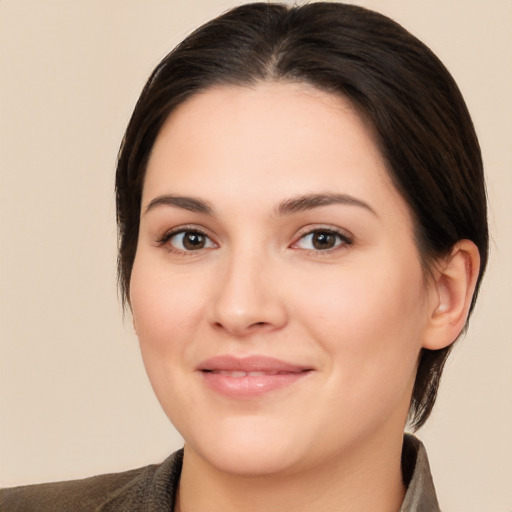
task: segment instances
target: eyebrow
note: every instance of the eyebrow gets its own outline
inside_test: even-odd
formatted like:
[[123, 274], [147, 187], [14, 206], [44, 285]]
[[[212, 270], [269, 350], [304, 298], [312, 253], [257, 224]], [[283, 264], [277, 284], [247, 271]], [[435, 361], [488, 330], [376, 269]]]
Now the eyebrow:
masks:
[[[378, 217], [375, 210], [367, 203], [362, 200], [347, 194], [325, 193], [321, 194], [310, 194], [297, 196], [286, 200], [279, 204], [275, 211], [278, 216], [285, 216], [325, 206], [337, 204], [362, 207]], [[214, 210], [212, 206], [209, 202], [193, 197], [173, 195], [164, 195], [153, 198], [146, 208], [145, 213], [159, 206], [172, 206], [207, 215], [214, 216]]]
[[175, 206], [189, 211], [196, 212], [212, 216], [214, 215], [213, 209], [210, 203], [206, 201], [191, 197], [171, 195], [163, 195], [155, 198], [149, 203], [145, 211], [146, 213], [158, 206]]
[[278, 207], [276, 211], [277, 214], [282, 216], [296, 213], [320, 207], [338, 204], [362, 207], [378, 217], [377, 212], [367, 203], [362, 200], [347, 194], [325, 193], [327, 194], [311, 194], [299, 196], [283, 201]]

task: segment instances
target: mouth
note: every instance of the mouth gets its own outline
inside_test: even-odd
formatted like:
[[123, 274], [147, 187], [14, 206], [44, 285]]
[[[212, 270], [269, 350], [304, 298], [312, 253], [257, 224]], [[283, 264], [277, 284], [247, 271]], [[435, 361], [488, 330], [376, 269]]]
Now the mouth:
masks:
[[252, 356], [241, 358], [230, 356], [218, 356], [202, 362], [197, 368], [207, 386], [215, 392], [229, 398], [236, 399], [247, 399], [256, 398], [289, 386], [293, 385], [313, 372], [314, 368], [295, 364], [264, 356]]
[[274, 375], [283, 375], [291, 373], [297, 373], [299, 372], [277, 371], [240, 371], [218, 370], [202, 370], [202, 371], [211, 373], [216, 374], [229, 376], [235, 378], [248, 377], [246, 376], [252, 377]]

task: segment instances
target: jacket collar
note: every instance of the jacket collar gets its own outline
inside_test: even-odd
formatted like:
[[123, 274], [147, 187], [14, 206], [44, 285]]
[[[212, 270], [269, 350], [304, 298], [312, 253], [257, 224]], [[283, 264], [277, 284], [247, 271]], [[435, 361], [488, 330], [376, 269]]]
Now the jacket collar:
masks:
[[[413, 435], [405, 434], [402, 451], [402, 471], [404, 482], [407, 488], [405, 497], [399, 512], [440, 512], [426, 451], [421, 441]], [[166, 510], [173, 510], [178, 488], [183, 459], [183, 449], [171, 455], [162, 465], [156, 467], [156, 471], [148, 473], [138, 494], [147, 496], [142, 501], [148, 508], [140, 509], [145, 511]], [[155, 502], [161, 504], [161, 508], [155, 507]]]
[[404, 481], [407, 487], [406, 494], [399, 512], [440, 512], [429, 464], [425, 448], [421, 441], [410, 434], [405, 434], [402, 452], [402, 470]]

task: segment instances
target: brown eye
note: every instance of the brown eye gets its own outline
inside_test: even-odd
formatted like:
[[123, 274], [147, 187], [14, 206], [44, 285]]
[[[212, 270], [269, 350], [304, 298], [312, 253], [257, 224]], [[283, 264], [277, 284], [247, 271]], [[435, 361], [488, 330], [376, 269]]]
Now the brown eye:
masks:
[[184, 247], [188, 250], [196, 250], [205, 247], [206, 237], [200, 233], [194, 232], [186, 232], [183, 236], [183, 240], [182, 242]]
[[327, 232], [317, 232], [312, 235], [312, 244], [315, 249], [320, 250], [330, 249], [336, 246], [337, 238], [334, 234]]
[[310, 232], [301, 237], [295, 245], [297, 248], [316, 251], [327, 251], [345, 245], [349, 245], [352, 243], [350, 239], [340, 233], [335, 231], [318, 229]]
[[198, 231], [188, 230], [186, 231], [182, 231], [169, 235], [164, 241], [168, 242], [175, 250], [183, 252], [196, 251], [207, 248], [215, 247], [215, 245], [206, 234]]

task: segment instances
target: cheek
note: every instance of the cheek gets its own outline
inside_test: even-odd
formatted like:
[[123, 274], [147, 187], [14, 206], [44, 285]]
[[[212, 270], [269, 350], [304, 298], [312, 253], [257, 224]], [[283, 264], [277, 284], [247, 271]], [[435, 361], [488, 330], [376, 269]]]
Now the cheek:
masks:
[[140, 344], [142, 353], [147, 367], [150, 356], [154, 357], [158, 364], [172, 363], [173, 359], [186, 348], [188, 340], [194, 337], [195, 332], [204, 313], [200, 299], [204, 294], [203, 284], [197, 279], [190, 279], [187, 275], [162, 271], [157, 261], [146, 262], [143, 257], [135, 260], [131, 279], [130, 294], [134, 325]]
[[198, 337], [197, 331], [200, 325], [200, 320], [203, 316], [203, 309], [199, 300], [204, 294], [204, 289], [199, 281], [186, 276], [162, 270], [154, 260], [147, 261], [142, 257], [135, 261], [131, 278], [130, 295], [134, 325], [139, 342], [144, 366], [155, 394], [172, 423], [177, 424], [176, 420], [182, 417], [187, 417], [189, 409], [193, 404], [193, 397], [187, 388], [187, 379], [193, 367], [193, 359], [190, 353], [194, 345], [192, 340]]
[[320, 341], [325, 351], [331, 354], [333, 363], [339, 370], [344, 372], [344, 376], [361, 377], [366, 371], [369, 375], [391, 378], [393, 372], [403, 370], [407, 377], [414, 371], [421, 344], [425, 318], [426, 291], [421, 268], [417, 262], [405, 262], [401, 265], [387, 263], [382, 259], [379, 265], [367, 265], [361, 270], [353, 269], [338, 272], [328, 280], [311, 279], [309, 294], [295, 294], [299, 302], [300, 317], [314, 338]]
[[328, 386], [332, 393], [326, 393], [326, 399], [333, 400], [328, 405], [331, 411], [340, 410], [339, 422], [345, 422], [344, 415], [348, 410], [357, 420], [358, 428], [371, 428], [388, 418], [399, 418], [399, 422], [405, 422], [416, 371], [417, 361], [421, 347], [421, 337], [423, 322], [424, 285], [421, 273], [411, 272], [404, 278], [400, 271], [395, 274], [389, 273], [385, 280], [381, 278], [384, 270], [381, 266], [378, 271], [367, 271], [365, 278], [345, 276], [338, 286], [331, 285], [322, 293], [310, 294], [322, 299], [310, 301], [309, 311], [313, 313], [307, 328], [329, 356], [327, 360], [330, 367]]

